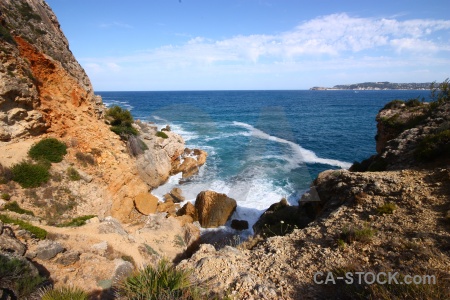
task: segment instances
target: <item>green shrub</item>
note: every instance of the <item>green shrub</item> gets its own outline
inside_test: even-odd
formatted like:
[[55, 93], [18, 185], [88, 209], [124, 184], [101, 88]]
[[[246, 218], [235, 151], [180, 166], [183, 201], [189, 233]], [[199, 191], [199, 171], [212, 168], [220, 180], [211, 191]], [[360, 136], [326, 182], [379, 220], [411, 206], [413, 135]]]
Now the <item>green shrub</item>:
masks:
[[377, 212], [380, 214], [392, 214], [397, 208], [398, 207], [394, 204], [396, 203], [388, 202], [379, 207], [377, 207]]
[[12, 173], [10, 168], [6, 167], [1, 164], [0, 165], [0, 184], [5, 184], [12, 180]]
[[46, 183], [50, 178], [50, 174], [47, 166], [40, 164], [33, 164], [25, 161], [15, 165], [11, 169], [12, 175], [12, 179], [20, 184], [24, 188], [39, 187], [42, 183]]
[[134, 121], [130, 111], [122, 108], [120, 106], [114, 105], [108, 109], [106, 113], [106, 117], [109, 121], [111, 126], [111, 130], [125, 140], [128, 140], [129, 136], [136, 135], [139, 133], [132, 125]]
[[407, 107], [415, 107], [422, 106], [423, 104], [419, 99], [415, 98], [416, 99], [410, 99], [405, 103]]
[[69, 180], [73, 181], [77, 181], [81, 179], [81, 177], [79, 173], [75, 168], [71, 167], [70, 166], [67, 170], [67, 174], [69, 178]]
[[[0, 281], [2, 284], [0, 288], [2, 288], [4, 284], [11, 287], [14, 291], [18, 299], [23, 299], [30, 295], [36, 288], [40, 284], [45, 280], [45, 279], [38, 275], [33, 274], [32, 270], [26, 260], [13, 257], [10, 257], [0, 253]], [[10, 299], [7, 297], [3, 299]], [[14, 299], [12, 296], [11, 299]]]
[[12, 198], [11, 197], [8, 193], [4, 193], [1, 195], [1, 199], [8, 201]]
[[34, 216], [34, 214], [32, 211], [24, 209], [22, 209], [16, 201], [12, 201], [14, 202], [6, 203], [8, 204], [4, 205], [4, 209], [14, 212], [18, 213], [19, 214], [25, 214], [29, 215]]
[[42, 240], [46, 238], [47, 234], [46, 230], [43, 229], [30, 224], [24, 221], [16, 219], [13, 219], [5, 215], [0, 215], [0, 221], [7, 224], [14, 224], [19, 226], [23, 229], [28, 231], [37, 237], [37, 238]]
[[79, 288], [70, 286], [62, 286], [64, 287], [54, 288], [50, 288], [42, 289], [40, 293], [41, 299], [42, 300], [87, 300], [88, 298], [88, 294]]
[[420, 142], [415, 150], [414, 154], [416, 159], [420, 161], [431, 161], [436, 158], [444, 156], [445, 157], [450, 157], [450, 129], [446, 129], [437, 133], [428, 135]]
[[58, 225], [58, 227], [79, 227], [85, 225], [87, 220], [88, 220], [97, 216], [94, 215], [87, 215], [83, 216], [77, 217], [68, 222]]
[[9, 30], [1, 24], [0, 25], [0, 39], [1, 39], [10, 44], [15, 45], [16, 43]]
[[190, 271], [182, 270], [177, 269], [166, 260], [163, 259], [159, 261], [156, 267], [148, 266], [138, 271], [133, 275], [127, 278], [117, 286], [117, 290], [119, 294], [127, 299], [145, 299], [149, 300], [158, 299], [197, 299], [194, 287], [190, 280]]
[[405, 103], [403, 100], [399, 100], [397, 99], [395, 100], [394, 100], [386, 104], [382, 109], [382, 110], [387, 109], [393, 109], [402, 107]]
[[160, 137], [165, 139], [169, 137], [168, 136], [165, 132], [161, 131], [158, 131], [156, 134], [157, 137]]
[[67, 154], [67, 147], [65, 144], [54, 138], [46, 138], [33, 145], [29, 151], [29, 156], [33, 159], [37, 161], [41, 160], [45, 160], [56, 163], [62, 161], [64, 155]]

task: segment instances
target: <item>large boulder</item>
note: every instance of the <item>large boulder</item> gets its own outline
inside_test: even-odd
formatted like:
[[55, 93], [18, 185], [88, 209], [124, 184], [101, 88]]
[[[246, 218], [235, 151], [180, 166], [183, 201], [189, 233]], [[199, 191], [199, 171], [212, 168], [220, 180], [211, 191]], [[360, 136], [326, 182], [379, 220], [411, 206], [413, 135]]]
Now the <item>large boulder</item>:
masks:
[[62, 245], [57, 242], [49, 240], [44, 240], [39, 242], [36, 250], [36, 256], [38, 259], [45, 260], [49, 260], [53, 258], [59, 253], [64, 252], [64, 247], [63, 249]]
[[172, 167], [171, 174], [176, 174], [182, 172], [182, 178], [188, 178], [198, 173], [199, 167], [203, 165], [206, 161], [207, 157], [207, 152], [199, 149], [192, 149], [186, 148], [182, 156], [182, 162], [178, 159], [172, 162]]
[[185, 199], [185, 198], [182, 194], [182, 190], [179, 188], [173, 188], [170, 192], [165, 195], [164, 196], [165, 200], [168, 201], [173, 201], [174, 203], [178, 203], [184, 201]]
[[195, 205], [198, 215], [198, 220], [203, 228], [212, 228], [216, 227], [223, 226], [231, 216], [235, 210], [237, 205], [236, 201], [225, 194], [218, 193], [213, 191], [203, 191], [199, 193], [196, 199]]
[[148, 193], [141, 193], [136, 196], [134, 201], [136, 209], [141, 213], [145, 215], [148, 215], [156, 212], [157, 207], [158, 203], [158, 198]]

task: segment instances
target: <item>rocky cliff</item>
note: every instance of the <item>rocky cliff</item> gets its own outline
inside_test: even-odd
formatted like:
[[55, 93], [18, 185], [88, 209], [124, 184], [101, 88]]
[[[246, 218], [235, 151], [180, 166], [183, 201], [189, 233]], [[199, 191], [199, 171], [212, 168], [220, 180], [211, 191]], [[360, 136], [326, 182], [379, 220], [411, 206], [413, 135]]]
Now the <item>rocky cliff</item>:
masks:
[[[421, 103], [417, 101], [396, 101], [387, 105], [376, 117], [378, 122], [377, 155], [352, 167], [353, 171], [341, 170], [331, 170], [320, 173], [313, 183], [310, 192], [302, 197], [297, 208], [286, 209], [281, 202], [272, 208], [269, 215], [264, 216], [259, 220], [267, 223], [258, 225], [263, 228], [260, 236], [245, 242], [236, 248], [228, 246], [218, 250], [210, 245], [204, 245], [189, 259], [182, 262], [182, 266], [193, 268], [196, 280], [208, 280], [212, 293], [220, 297], [231, 296], [242, 299], [448, 299], [450, 295], [448, 280], [450, 273], [450, 167], [449, 163], [450, 143], [450, 101], [448, 85], [443, 85], [437, 101], [430, 103]], [[357, 272], [388, 273], [395, 274], [396, 280], [388, 284], [373, 284], [372, 278], [358, 282]], [[404, 284], [405, 276], [430, 276], [436, 280], [431, 284]], [[354, 279], [353, 284], [347, 284], [337, 277], [345, 278], [346, 274]], [[301, 229], [295, 227], [305, 222], [311, 222]]]

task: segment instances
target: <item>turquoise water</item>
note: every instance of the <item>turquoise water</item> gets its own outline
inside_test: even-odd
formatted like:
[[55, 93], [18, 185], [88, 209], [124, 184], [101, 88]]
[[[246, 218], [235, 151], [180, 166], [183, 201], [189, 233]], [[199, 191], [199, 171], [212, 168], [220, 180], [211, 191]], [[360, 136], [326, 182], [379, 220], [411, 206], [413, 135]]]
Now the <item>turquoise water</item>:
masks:
[[172, 130], [182, 135], [186, 142], [187, 147], [205, 149], [209, 154], [207, 162], [196, 177], [189, 181], [180, 185], [177, 177], [172, 178], [167, 184], [151, 192], [159, 197], [175, 186], [179, 186], [192, 202], [200, 191], [210, 189], [227, 194], [238, 201], [239, 208], [236, 213], [235, 218], [255, 219], [260, 212], [284, 196], [294, 205], [319, 172], [328, 169], [348, 168], [353, 161], [363, 159], [375, 153], [376, 114], [386, 103], [395, 99], [407, 99], [419, 97], [429, 98], [429, 91], [230, 91], [188, 91], [186, 92], [98, 92], [106, 105], [117, 104], [130, 110], [135, 118], [154, 123], [162, 127], [169, 123]]

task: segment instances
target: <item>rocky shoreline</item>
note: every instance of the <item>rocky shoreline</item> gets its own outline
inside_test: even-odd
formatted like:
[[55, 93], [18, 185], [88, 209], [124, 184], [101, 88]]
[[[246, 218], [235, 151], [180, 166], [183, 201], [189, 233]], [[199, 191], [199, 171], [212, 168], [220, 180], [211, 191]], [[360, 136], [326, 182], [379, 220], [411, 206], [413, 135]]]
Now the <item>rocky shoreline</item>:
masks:
[[[0, 3], [0, 49], [2, 60], [0, 67], [0, 292], [1, 299], [32, 299], [40, 297], [40, 288], [72, 286], [87, 291], [91, 299], [115, 299], [117, 283], [147, 265], [154, 265], [165, 257], [179, 268], [189, 270], [193, 284], [206, 286], [202, 298], [267, 299], [384, 299], [399, 298], [450, 299], [448, 280], [450, 272], [450, 103], [448, 79], [434, 92], [436, 100], [430, 104], [412, 100], [390, 102], [377, 115], [377, 153], [364, 161], [354, 163], [350, 170], [331, 170], [320, 173], [297, 206], [290, 206], [282, 199], [267, 210], [254, 227], [255, 235], [244, 242], [236, 235], [221, 235], [215, 230], [201, 236], [201, 228], [217, 228], [231, 221], [235, 231], [248, 227], [244, 220], [230, 220], [237, 202], [223, 194], [205, 190], [198, 194], [195, 203], [185, 202], [182, 189], [172, 189], [161, 201], [150, 193], [176, 173], [184, 180], [196, 174], [207, 159], [207, 153], [199, 149], [186, 149], [183, 139], [167, 127], [160, 131], [151, 124], [127, 120], [126, 129], [137, 134], [120, 135], [112, 131], [100, 98], [94, 95], [89, 79], [70, 51], [56, 17], [43, 0], [5, 0]], [[317, 272], [339, 275], [354, 272], [398, 272], [402, 275], [433, 275], [437, 283], [432, 285], [408, 285], [350, 284], [324, 285], [315, 281]], [[64, 149], [60, 159], [44, 161], [32, 157], [29, 150], [49, 139]], [[40, 169], [35, 177], [42, 177], [38, 184], [20, 181], [16, 165]]]

